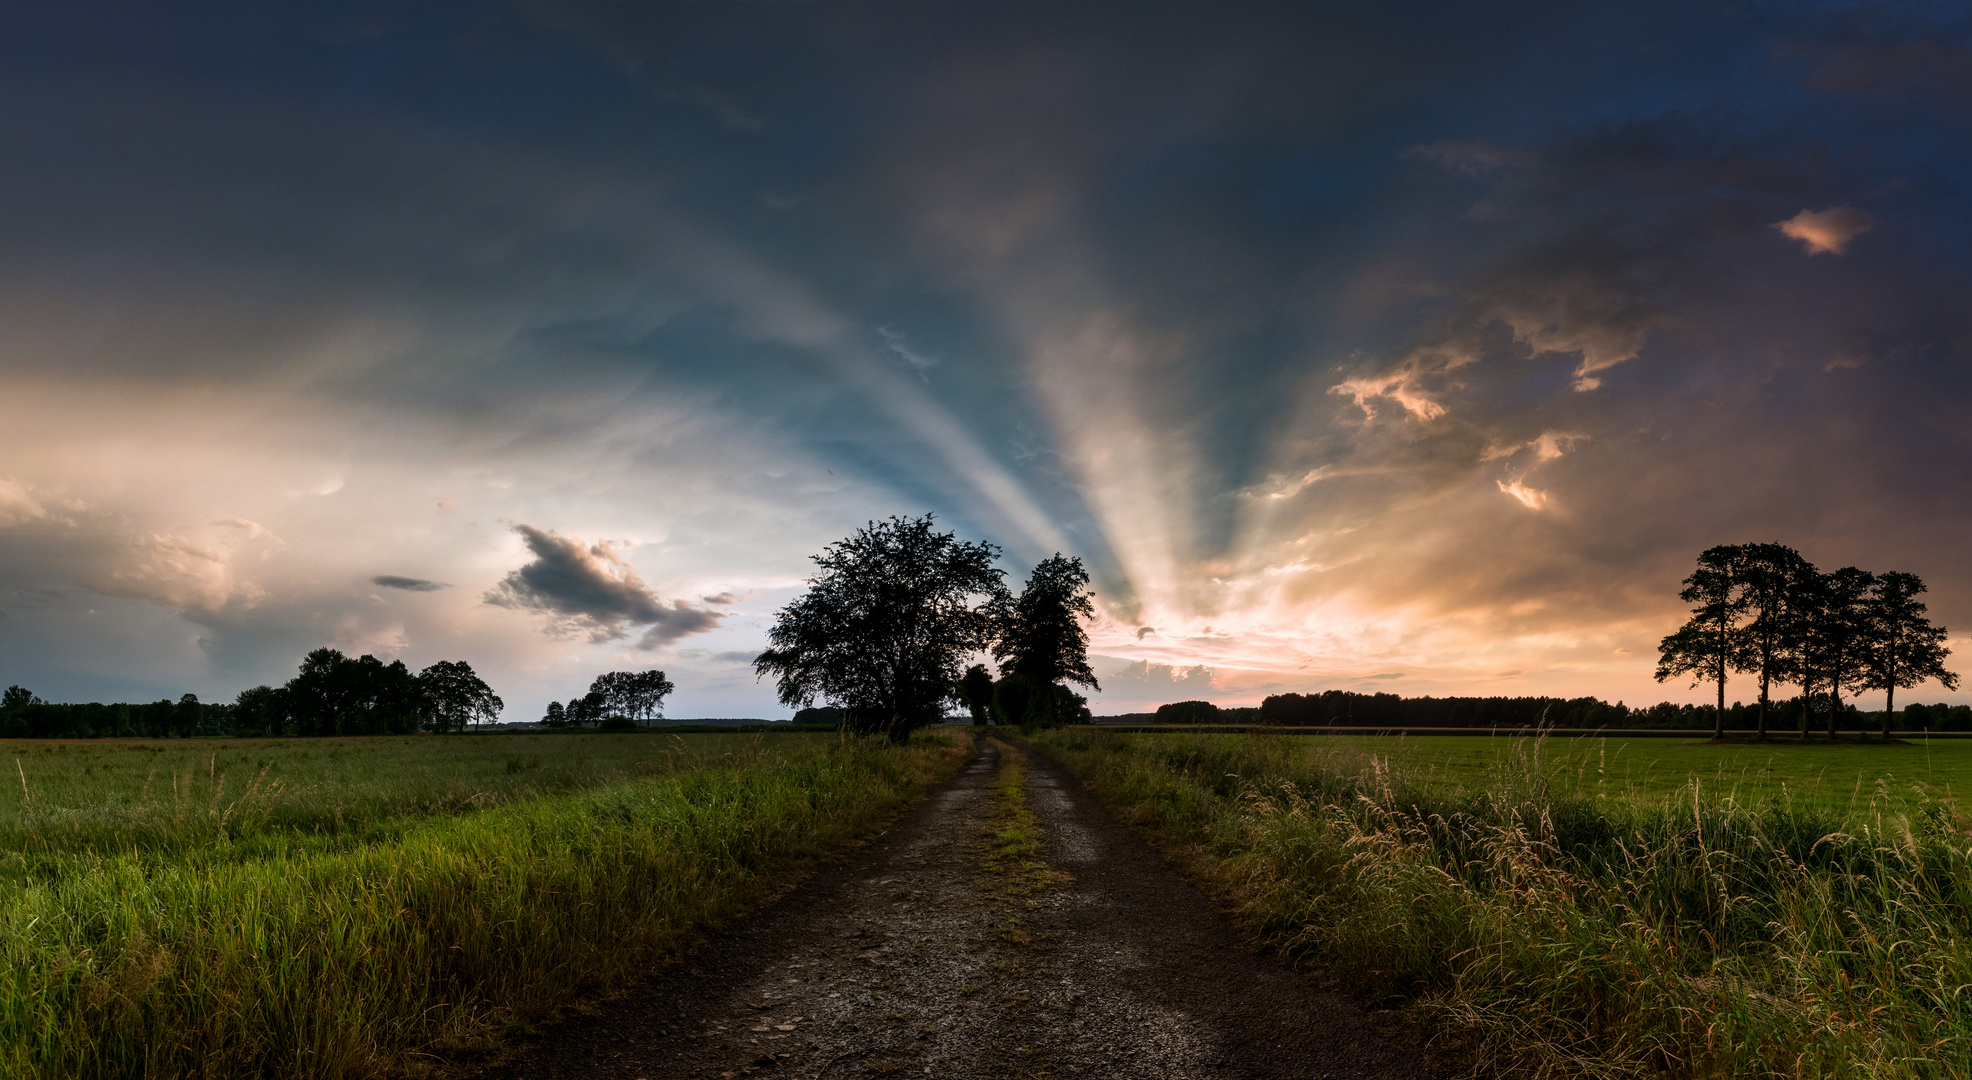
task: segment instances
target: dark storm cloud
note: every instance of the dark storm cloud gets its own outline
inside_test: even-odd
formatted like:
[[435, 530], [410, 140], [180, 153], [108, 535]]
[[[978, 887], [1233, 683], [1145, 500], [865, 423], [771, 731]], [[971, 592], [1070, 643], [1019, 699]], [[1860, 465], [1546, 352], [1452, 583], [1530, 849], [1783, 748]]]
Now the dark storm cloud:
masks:
[[435, 592], [449, 587], [447, 584], [423, 579], [391, 575], [379, 575], [372, 578], [374, 584], [386, 588], [416, 592]]
[[595, 644], [627, 637], [626, 626], [649, 625], [637, 643], [640, 649], [654, 649], [687, 636], [715, 629], [723, 615], [698, 609], [680, 600], [667, 605], [656, 597], [608, 541], [591, 544], [522, 524], [514, 527], [536, 558], [511, 573], [484, 596], [486, 604], [541, 612], [550, 616], [550, 629], [557, 634], [586, 633]]

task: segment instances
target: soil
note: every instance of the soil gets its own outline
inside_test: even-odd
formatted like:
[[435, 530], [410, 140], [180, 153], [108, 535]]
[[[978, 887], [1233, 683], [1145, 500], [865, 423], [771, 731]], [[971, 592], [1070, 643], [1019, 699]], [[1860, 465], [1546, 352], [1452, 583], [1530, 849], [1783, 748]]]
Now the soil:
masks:
[[515, 1056], [481, 1074], [484, 1080], [654, 1080], [783, 1076], [827, 1080], [876, 1076], [958, 1078], [1415, 1078], [1429, 1073], [1421, 1049], [1403, 1030], [1325, 991], [1282, 961], [1253, 951], [1211, 901], [1051, 761], [1025, 750], [1028, 802], [1042, 821], [1053, 883], [1037, 892], [1010, 890], [983, 865], [1001, 749], [988, 742], [961, 774], [901, 816], [889, 830], [629, 995], [557, 1026]]

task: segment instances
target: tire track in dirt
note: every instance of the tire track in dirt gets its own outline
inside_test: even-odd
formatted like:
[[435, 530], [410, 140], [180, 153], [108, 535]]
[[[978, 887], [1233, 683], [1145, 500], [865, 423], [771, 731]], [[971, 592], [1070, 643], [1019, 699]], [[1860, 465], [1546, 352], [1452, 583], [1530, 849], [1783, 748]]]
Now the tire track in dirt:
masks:
[[[1253, 953], [1207, 898], [1051, 762], [990, 739], [962, 773], [905, 813], [889, 831], [631, 994], [556, 1027], [512, 1059], [481, 1074], [484, 1080], [724, 1080], [781, 1075], [819, 1080], [873, 1077], [1029, 1078], [1415, 1078], [1425, 1071], [1415, 1046], [1380, 1033], [1359, 1010], [1321, 991], [1279, 961]], [[1026, 802], [1043, 827], [1046, 885], [986, 870], [1005, 811], [997, 819], [993, 780], [1013, 753], [1023, 759]]]

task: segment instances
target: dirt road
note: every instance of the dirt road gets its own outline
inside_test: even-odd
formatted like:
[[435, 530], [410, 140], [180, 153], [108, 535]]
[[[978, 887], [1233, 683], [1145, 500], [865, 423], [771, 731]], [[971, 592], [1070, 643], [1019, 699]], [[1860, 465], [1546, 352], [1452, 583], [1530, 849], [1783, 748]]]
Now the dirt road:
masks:
[[876, 1076], [959, 1078], [1416, 1078], [1425, 1071], [1417, 1048], [1381, 1034], [1362, 1013], [1245, 945], [1210, 901], [1051, 762], [1024, 752], [1027, 802], [1042, 823], [1050, 881], [1045, 886], [1013, 887], [985, 866], [996, 805], [990, 786], [1003, 764], [1001, 750], [989, 742], [959, 777], [934, 792], [882, 836], [628, 997], [560, 1026], [513, 1060], [484, 1074], [487, 1080], [724, 1078], [782, 1076], [829, 1080]]

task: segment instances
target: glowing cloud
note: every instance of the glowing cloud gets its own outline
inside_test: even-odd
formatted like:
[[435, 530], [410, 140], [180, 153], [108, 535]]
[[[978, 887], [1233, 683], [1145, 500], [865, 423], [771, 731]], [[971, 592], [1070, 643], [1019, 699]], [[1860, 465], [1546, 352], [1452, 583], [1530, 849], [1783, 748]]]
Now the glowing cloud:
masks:
[[1875, 223], [1873, 216], [1866, 211], [1848, 206], [1835, 206], [1819, 211], [1803, 210], [1795, 216], [1772, 226], [1788, 237], [1803, 242], [1809, 255], [1827, 253], [1840, 255], [1854, 238], [1872, 229]]
[[1414, 418], [1424, 421], [1435, 420], [1445, 415], [1448, 410], [1417, 387], [1411, 373], [1405, 372], [1390, 376], [1349, 379], [1333, 387], [1329, 393], [1350, 398], [1368, 416], [1373, 417], [1376, 413], [1371, 399], [1384, 398], [1397, 402]]
[[1500, 491], [1509, 495], [1531, 510], [1540, 511], [1551, 505], [1551, 496], [1545, 491], [1527, 486], [1522, 480], [1504, 481], [1496, 481]]

